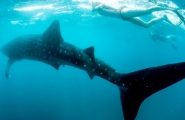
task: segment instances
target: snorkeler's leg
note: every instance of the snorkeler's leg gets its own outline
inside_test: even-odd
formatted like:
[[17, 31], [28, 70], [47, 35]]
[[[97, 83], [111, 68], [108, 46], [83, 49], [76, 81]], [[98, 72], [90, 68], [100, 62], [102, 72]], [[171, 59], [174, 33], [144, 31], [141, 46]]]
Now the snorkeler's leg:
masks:
[[174, 26], [178, 26], [182, 23], [180, 22], [176, 24], [172, 23], [168, 18], [166, 14], [164, 14], [163, 18], [165, 19], [163, 20], [170, 24]]
[[162, 20], [164, 20], [164, 18], [163, 17], [159, 18], [155, 18], [151, 20], [148, 22], [146, 22], [137, 17], [133, 18], [132, 18], [127, 21], [130, 21], [132, 23], [145, 28], [148, 28], [154, 24]]
[[110, 6], [103, 4], [99, 2], [92, 2], [92, 11], [95, 12], [93, 11], [98, 11], [100, 9], [104, 10], [102, 9], [114, 10], [118, 10]]
[[138, 17], [135, 17], [128, 20], [133, 23], [142, 27], [148, 28], [154, 24], [158, 22], [163, 20], [174, 26], [178, 26], [179, 25], [174, 25], [168, 18], [165, 14], [163, 17], [155, 18], [151, 20], [148, 22], [146, 22], [142, 20]]
[[121, 13], [122, 17], [126, 18], [130, 18], [137, 17], [149, 14], [153, 13], [152, 12], [164, 10], [170, 10], [172, 9], [158, 6], [154, 6], [149, 8], [143, 9], [132, 9], [134, 10], [126, 9], [126, 8], [121, 10]]
[[185, 19], [183, 15], [181, 10], [177, 9], [172, 11], [175, 13], [176, 13], [176, 14], [185, 25]]
[[169, 43], [174, 50], [177, 50], [177, 46], [171, 42], [169, 42]]

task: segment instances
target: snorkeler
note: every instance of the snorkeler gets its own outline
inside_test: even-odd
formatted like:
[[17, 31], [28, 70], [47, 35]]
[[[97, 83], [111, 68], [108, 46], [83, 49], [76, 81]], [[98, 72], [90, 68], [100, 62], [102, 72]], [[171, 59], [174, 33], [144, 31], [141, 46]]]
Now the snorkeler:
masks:
[[166, 42], [170, 44], [174, 50], [177, 50], [177, 48], [172, 42], [177, 40], [178, 39], [176, 35], [164, 35], [156, 33], [152, 31], [150, 31], [149, 34], [151, 39], [152, 39], [157, 42], [158, 41]]
[[178, 25], [174, 25], [168, 18], [166, 15], [162, 16], [163, 17], [154, 18], [151, 20], [147, 22], [146, 22], [139, 18], [139, 17], [144, 15], [151, 14], [152, 12], [164, 10], [170, 10], [174, 11], [173, 10], [165, 7], [155, 6], [149, 8], [141, 9], [130, 9], [124, 8], [116, 9], [107, 5], [102, 4], [99, 2], [92, 2], [92, 11], [96, 11], [100, 14], [106, 16], [122, 19], [122, 20], [131, 22], [132, 23], [145, 28], [148, 28], [154, 24], [160, 21], [164, 21], [163, 20], [175, 26], [178, 26], [179, 24]]

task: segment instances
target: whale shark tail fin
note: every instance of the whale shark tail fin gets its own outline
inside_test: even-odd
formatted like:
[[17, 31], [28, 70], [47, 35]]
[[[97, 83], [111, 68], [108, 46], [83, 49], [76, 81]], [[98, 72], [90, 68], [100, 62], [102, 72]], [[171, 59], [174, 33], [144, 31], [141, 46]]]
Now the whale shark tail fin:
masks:
[[134, 120], [136, 116], [138, 111], [141, 104], [146, 98], [155, 93], [179, 81], [185, 78], [185, 62], [181, 62], [183, 63], [169, 64], [167, 65], [150, 68], [148, 68], [141, 70], [122, 75], [121, 82], [122, 84], [123, 82], [123, 86], [119, 86], [121, 99], [122, 108], [125, 120]]

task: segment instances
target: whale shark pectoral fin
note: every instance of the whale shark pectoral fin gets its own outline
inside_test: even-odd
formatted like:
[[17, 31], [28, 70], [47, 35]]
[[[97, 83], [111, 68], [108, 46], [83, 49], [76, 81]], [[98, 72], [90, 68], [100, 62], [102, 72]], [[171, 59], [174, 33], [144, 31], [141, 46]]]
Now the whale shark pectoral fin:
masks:
[[94, 51], [94, 47], [92, 46], [90, 47], [89, 47], [85, 49], [84, 48], [84, 53], [85, 53], [91, 58], [93, 62], [95, 62]]
[[59, 70], [60, 66], [62, 65], [64, 68], [66, 64], [66, 62], [58, 58], [54, 57], [50, 57], [50, 61], [44, 61], [45, 63], [53, 67], [57, 70]]
[[47, 45], [49, 45], [56, 48], [59, 48], [61, 42], [63, 42], [63, 39], [60, 32], [60, 25], [58, 20], [54, 20], [56, 21], [53, 21], [46, 31], [42, 34], [42, 38], [41, 38], [43, 42]]
[[10, 68], [15, 61], [17, 61], [17, 59], [11, 58], [9, 58], [7, 64], [5, 74], [6, 78], [9, 78], [9, 72]]
[[87, 72], [87, 73], [91, 80], [92, 79], [93, 79], [95, 75], [89, 72]]
[[60, 64], [51, 64], [51, 66], [52, 66], [57, 70], [59, 70]]

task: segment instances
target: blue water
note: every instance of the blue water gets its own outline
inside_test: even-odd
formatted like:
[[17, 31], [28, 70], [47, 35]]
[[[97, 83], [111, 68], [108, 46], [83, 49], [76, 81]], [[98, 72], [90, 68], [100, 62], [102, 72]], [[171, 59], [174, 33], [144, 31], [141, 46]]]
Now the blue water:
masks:
[[[84, 49], [90, 46], [95, 46], [95, 56], [101, 59], [121, 73], [126, 73], [149, 67], [185, 61], [185, 42], [183, 38], [185, 37], [183, 26], [175, 27], [163, 22], [158, 23], [148, 29], [139, 27], [128, 22], [113, 18], [101, 16], [91, 11], [89, 1], [61, 1], [57, 0], [45, 1], [25, 1], [14, 0], [5, 1], [1, 0], [0, 5], [0, 47], [17, 36], [32, 33], [40, 34], [49, 26], [52, 21], [56, 19], [60, 21], [61, 32], [65, 41]], [[92, 80], [88, 77], [87, 73], [79, 69], [67, 66], [61, 66], [58, 71], [50, 66], [40, 62], [25, 60], [18, 61], [11, 67], [10, 74], [11, 78], [7, 79], [4, 74], [6, 65], [8, 58], [4, 55], [0, 53], [0, 120], [123, 120], [121, 105], [119, 97], [119, 92], [117, 87], [101, 78], [96, 77]], [[185, 81], [181, 81], [147, 98], [142, 104], [137, 115], [136, 120], [185, 120], [184, 110], [185, 112]], [[177, 36], [177, 40], [171, 42], [178, 48], [175, 51], [170, 44], [166, 42], [152, 40], [149, 35], [149, 31], [155, 29], [160, 29], [160, 33], [167, 34], [171, 34]], [[31, 6], [39, 6], [49, 5], [49, 9], [38, 8], [37, 10], [27, 11], [21, 11], [15, 9], [19, 8], [23, 8]], [[178, 4], [179, 0], [173, 2]], [[185, 7], [181, 4], [181, 8]]]

